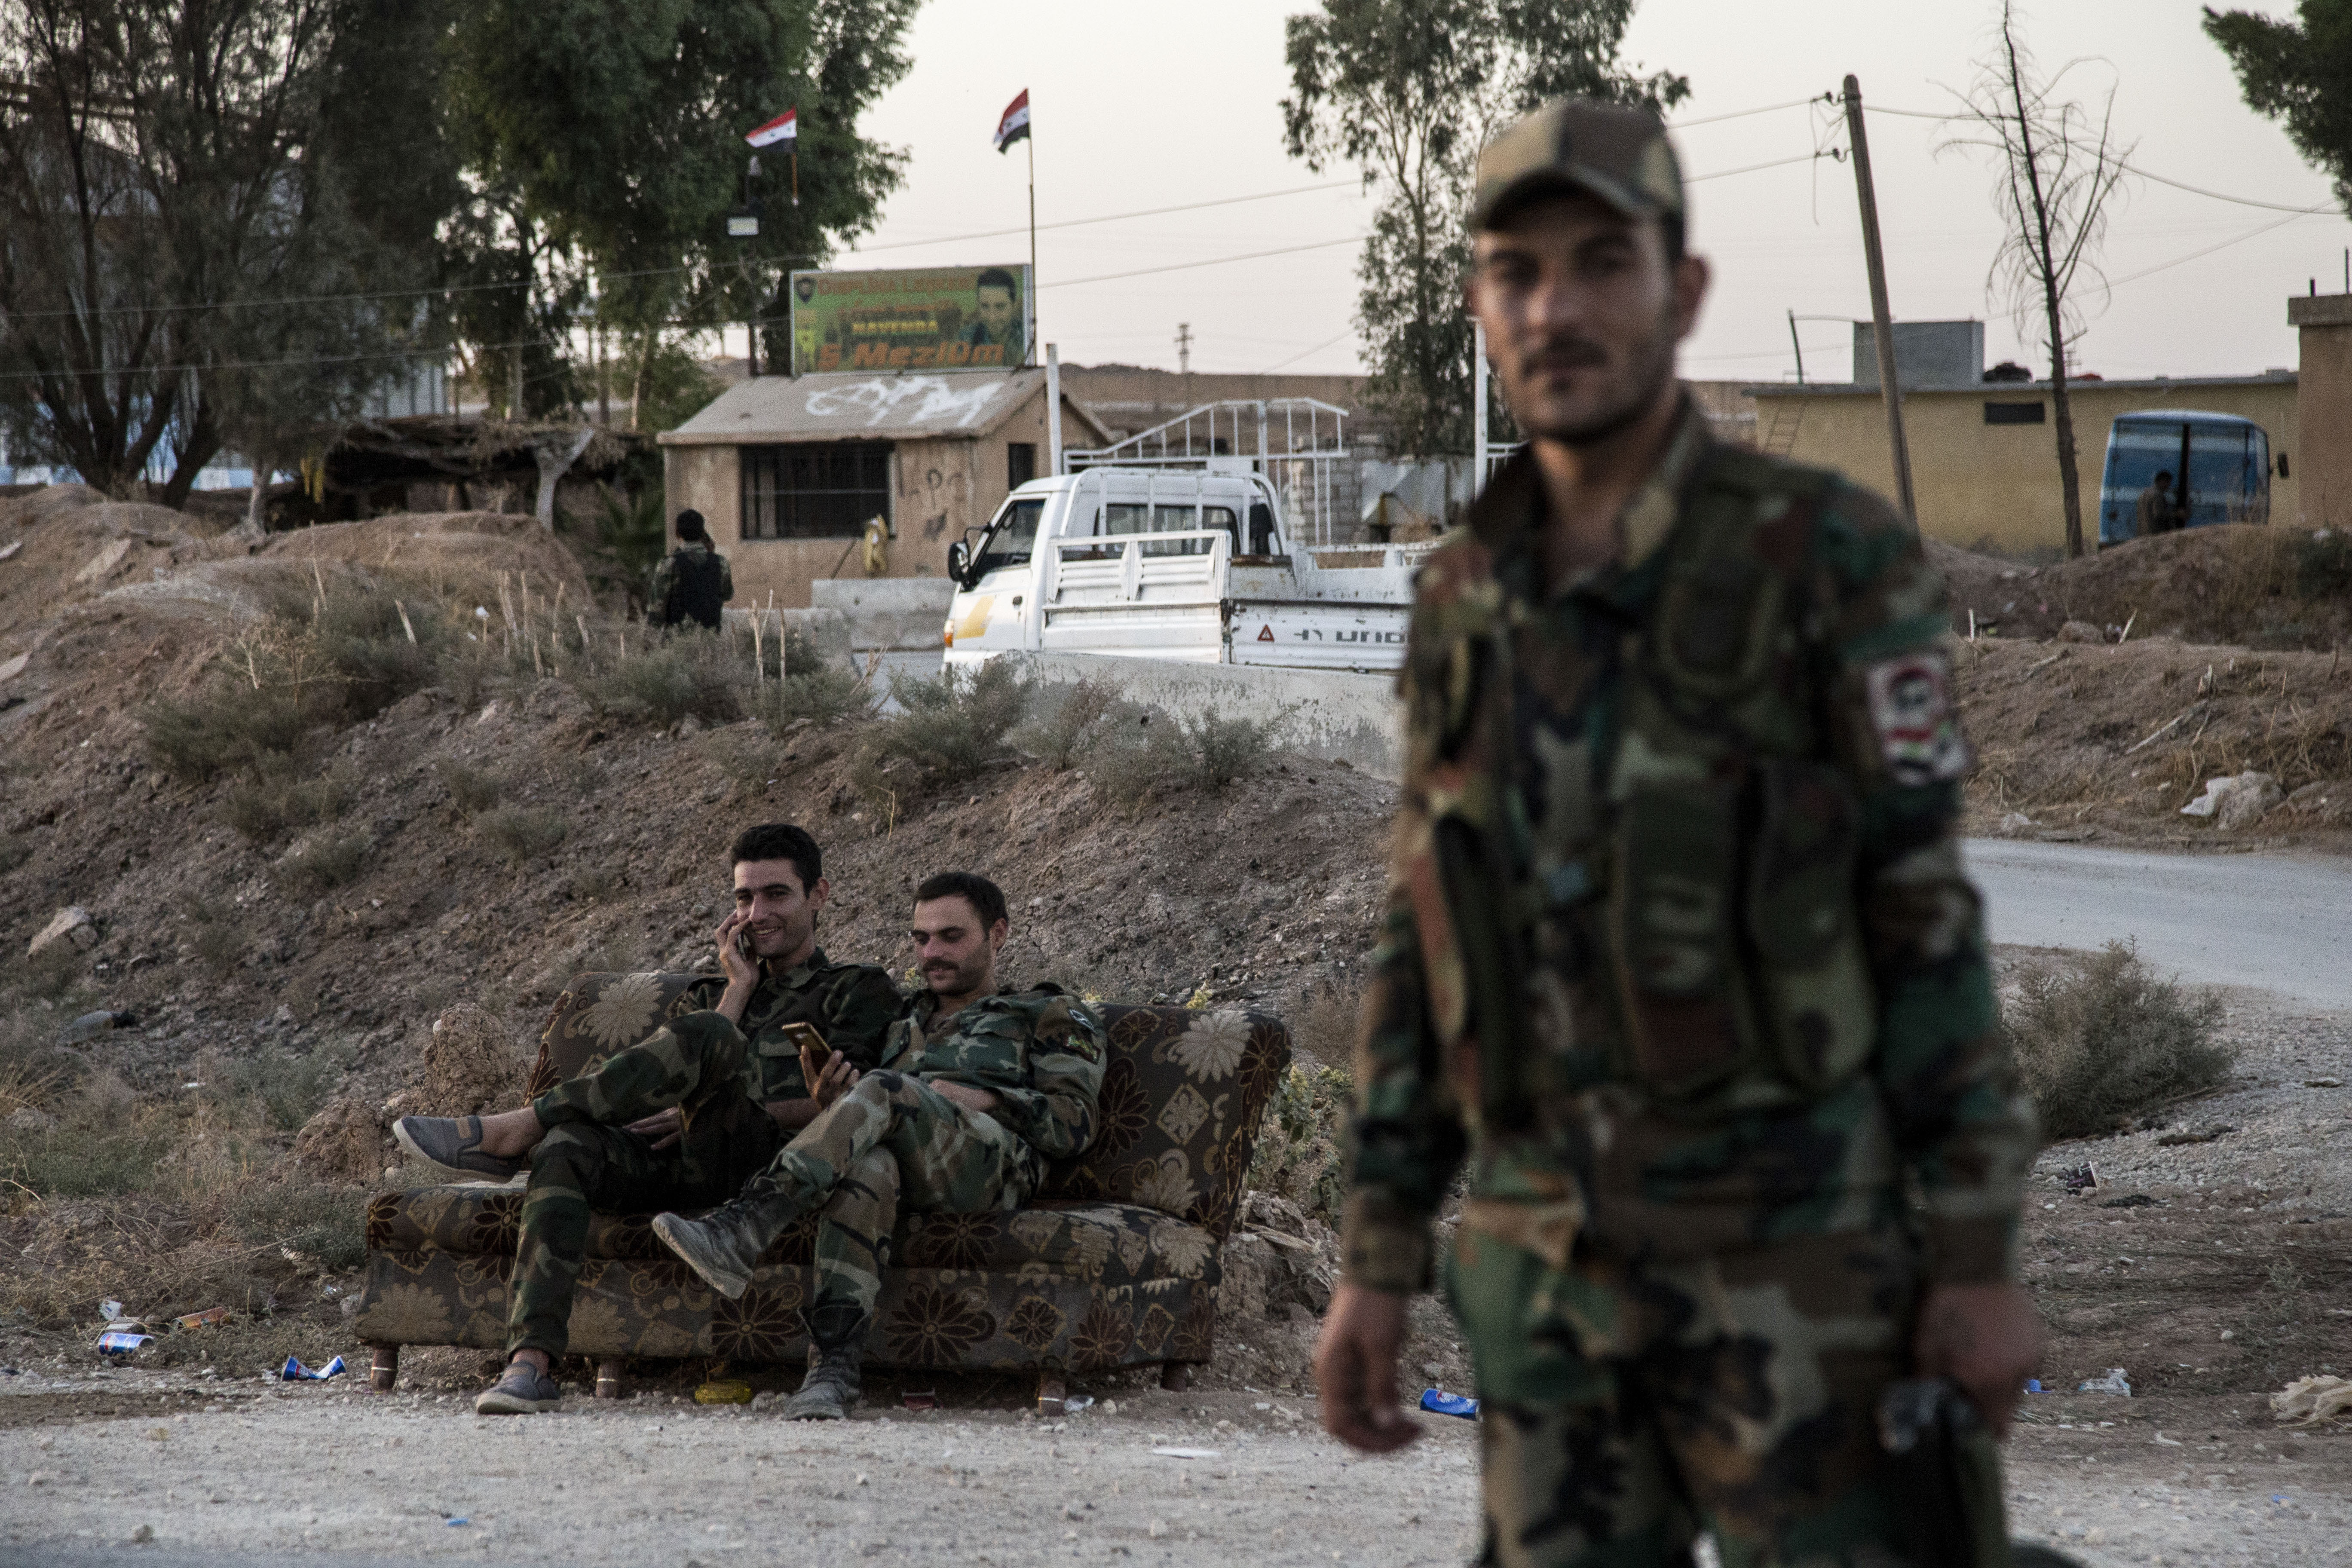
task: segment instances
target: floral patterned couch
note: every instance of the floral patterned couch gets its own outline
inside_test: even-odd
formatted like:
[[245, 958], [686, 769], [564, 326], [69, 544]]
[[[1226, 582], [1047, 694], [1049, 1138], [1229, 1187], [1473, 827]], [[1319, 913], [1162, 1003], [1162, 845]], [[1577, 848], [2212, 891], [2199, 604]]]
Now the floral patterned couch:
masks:
[[[1103, 1008], [1110, 1043], [1097, 1139], [1079, 1158], [1056, 1163], [1030, 1205], [1010, 1213], [903, 1215], [866, 1347], [870, 1364], [1038, 1371], [1051, 1400], [1064, 1374], [1160, 1362], [1168, 1385], [1182, 1387], [1185, 1368], [1209, 1359], [1219, 1287], [1219, 1246], [1234, 1225], [1262, 1111], [1290, 1062], [1287, 1031], [1277, 1018], [1239, 1012], [1113, 1005]], [[812, 1288], [813, 1215], [769, 1251], [750, 1290], [733, 1302], [709, 1290], [652, 1234], [650, 1214], [599, 1215], [592, 1227], [569, 1330], [572, 1352], [597, 1359], [599, 1395], [619, 1393], [622, 1357], [715, 1357], [737, 1363], [800, 1363], [808, 1346], [799, 1312]], [[354, 1328], [374, 1348], [376, 1385], [392, 1387], [401, 1344], [502, 1347], [523, 1189], [478, 1183], [380, 1193], [368, 1210], [368, 1268]], [[580, 974], [556, 1004], [542, 1035], [530, 1092], [590, 1068], [688, 1007], [689, 973]]]

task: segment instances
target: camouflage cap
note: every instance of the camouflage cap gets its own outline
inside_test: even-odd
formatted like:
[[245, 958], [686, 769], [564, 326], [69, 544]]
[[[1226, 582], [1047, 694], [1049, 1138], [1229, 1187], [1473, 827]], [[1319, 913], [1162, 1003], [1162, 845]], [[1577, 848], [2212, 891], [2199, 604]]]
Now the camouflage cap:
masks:
[[1508, 127], [1480, 151], [1470, 226], [1474, 233], [1492, 226], [1508, 209], [1536, 196], [1570, 192], [1589, 193], [1625, 217], [1684, 216], [1685, 204], [1678, 163], [1663, 122], [1654, 112], [1582, 99], [1554, 100]]

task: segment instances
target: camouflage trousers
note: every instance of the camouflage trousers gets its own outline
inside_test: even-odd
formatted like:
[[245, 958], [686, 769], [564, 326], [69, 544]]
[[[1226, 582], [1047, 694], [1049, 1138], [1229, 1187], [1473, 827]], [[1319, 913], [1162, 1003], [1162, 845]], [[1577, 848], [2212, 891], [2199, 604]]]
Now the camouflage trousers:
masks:
[[1956, 1452], [1988, 1517], [1970, 1521], [1985, 1546], [1977, 1557], [1949, 1555], [1957, 1542], [1927, 1537], [1917, 1504], [1918, 1482], [1879, 1447], [1875, 1407], [1885, 1386], [1909, 1374], [1909, 1342], [1919, 1285], [1915, 1248], [1892, 1224], [1876, 1232], [1796, 1237], [1750, 1250], [1672, 1263], [1604, 1258], [1580, 1246], [1565, 1269], [1465, 1226], [1457, 1242], [1449, 1284], [1480, 1379], [1485, 1563], [1508, 1568], [1654, 1568], [1684, 1563], [1698, 1532], [1713, 1533], [1725, 1568], [1889, 1568], [1962, 1562], [2007, 1564], [1996, 1448], [1981, 1428]]
[[[510, 1294], [507, 1352], [530, 1347], [558, 1357], [567, 1349], [569, 1319], [593, 1209], [628, 1213], [707, 1207], [734, 1198], [772, 1159], [787, 1135], [753, 1098], [756, 1068], [742, 1037], [713, 1012], [678, 1016], [645, 1041], [612, 1056], [595, 1070], [558, 1085], [531, 1101], [547, 1132], [533, 1151]], [[680, 1141], [657, 1152], [651, 1139], [625, 1131], [626, 1123], [674, 1106], [682, 1111]]]
[[988, 1115], [969, 1110], [908, 1074], [880, 1069], [864, 1074], [851, 1089], [796, 1134], [752, 1182], [746, 1195], [771, 1194], [796, 1215], [817, 1211], [814, 1307], [852, 1305], [867, 1313], [874, 1310], [899, 1209], [969, 1213], [1016, 1208], [1034, 1192], [1043, 1174], [1043, 1160], [1028, 1143]]

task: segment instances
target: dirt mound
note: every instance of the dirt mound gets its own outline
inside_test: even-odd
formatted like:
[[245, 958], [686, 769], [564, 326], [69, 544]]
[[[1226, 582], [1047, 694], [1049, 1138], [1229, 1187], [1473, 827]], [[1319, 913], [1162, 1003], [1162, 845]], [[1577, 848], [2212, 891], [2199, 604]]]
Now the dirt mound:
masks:
[[389, 1143], [383, 1117], [375, 1109], [359, 1100], [347, 1097], [331, 1102], [304, 1124], [296, 1136], [289, 1153], [296, 1164], [316, 1179], [339, 1185], [363, 1185], [376, 1182], [385, 1168]]
[[2190, 530], [2119, 544], [2077, 560], [2042, 567], [2023, 566], [1928, 540], [1927, 552], [1951, 584], [1957, 630], [1966, 634], [1971, 611], [1979, 631], [1990, 627], [2008, 639], [2051, 637], [2069, 620], [2090, 623], [2112, 640], [2128, 625], [2134, 636], [2169, 635], [2189, 642], [2326, 650], [2352, 637], [2352, 597], [2309, 571], [2312, 553], [2327, 550], [2327, 537], [2287, 526], [2225, 525]]
[[1958, 668], [1958, 689], [1979, 763], [1968, 782], [1969, 831], [2049, 837], [2159, 837], [2191, 845], [2309, 828], [2342, 835], [2330, 822], [2341, 789], [2311, 791], [2294, 810], [2273, 810], [2243, 832], [2225, 833], [2211, 820], [2179, 815], [2212, 778], [2252, 771], [2272, 775], [2290, 800], [2305, 787], [2352, 781], [2352, 670], [2336, 655], [2196, 646], [2161, 637], [2115, 646], [2017, 643], [2004, 637], [1964, 644]]
[[262, 553], [271, 560], [299, 562], [341, 562], [377, 573], [404, 575], [457, 592], [490, 595], [487, 607], [496, 616], [495, 581], [499, 573], [510, 574], [517, 595], [528, 584], [536, 600], [550, 600], [560, 584], [572, 608], [587, 607], [586, 582], [577, 561], [557, 538], [530, 516], [481, 511], [424, 514], [393, 514], [360, 521], [321, 525], [270, 535]]
[[422, 1050], [420, 1087], [403, 1098], [402, 1109], [432, 1115], [460, 1116], [509, 1109], [520, 1103], [530, 1058], [514, 1038], [508, 1025], [478, 1005], [461, 1004], [446, 1009], [435, 1022]]

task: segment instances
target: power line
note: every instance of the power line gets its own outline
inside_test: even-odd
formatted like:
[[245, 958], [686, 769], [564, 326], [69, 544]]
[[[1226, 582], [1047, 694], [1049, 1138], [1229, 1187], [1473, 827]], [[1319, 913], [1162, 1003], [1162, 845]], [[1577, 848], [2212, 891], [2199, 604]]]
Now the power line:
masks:
[[1350, 335], [1354, 330], [1351, 326], [1324, 342], [1293, 355], [1288, 358], [1257, 374], [1270, 374], [1339, 342]]
[[1680, 119], [1667, 122], [1667, 129], [1675, 131], [1819, 103], [1836, 101], [1834, 96], [1827, 91], [1815, 97], [1695, 119]]
[[2287, 216], [2260, 226], [2224, 241], [2104, 283], [2102, 291], [2110, 293], [2120, 285], [2142, 279], [2230, 247], [2261, 235], [2316, 215], [2311, 212], [2295, 212]]
[[[1351, 187], [1360, 187], [1362, 181], [1353, 178], [1249, 195], [1040, 225], [1039, 231], [1066, 228], [1101, 223], [1187, 212], [1290, 195]], [[871, 251], [952, 243], [1029, 233], [1025, 226], [1003, 229], [932, 238], [894, 241], [887, 244], [850, 247], [849, 255], [854, 258]]]
[[1824, 158], [1843, 162], [1843, 150], [1822, 150], [1805, 154], [1738, 168], [1718, 171], [1709, 174], [1685, 177], [1682, 183], [1687, 184], [1795, 164], [1811, 163]]
[[1349, 236], [1324, 241], [1189, 262], [1172, 264], [1086, 278], [1045, 280], [1035, 285], [1040, 289], [1101, 282], [1328, 248], [1337, 246], [1359, 243], [1364, 236]]

